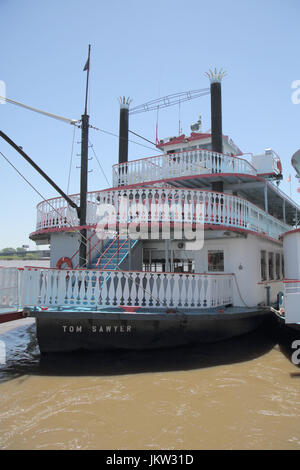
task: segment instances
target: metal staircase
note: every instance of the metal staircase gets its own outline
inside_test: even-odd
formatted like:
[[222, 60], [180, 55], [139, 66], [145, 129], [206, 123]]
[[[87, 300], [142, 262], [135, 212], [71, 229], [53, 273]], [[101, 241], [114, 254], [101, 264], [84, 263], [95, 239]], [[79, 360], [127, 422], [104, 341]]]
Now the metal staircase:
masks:
[[130, 246], [131, 242], [131, 250], [137, 244], [138, 240], [124, 239], [120, 239], [119, 235], [113, 239], [109, 239], [105, 244], [104, 250], [100, 256], [96, 256], [92, 262], [90, 266], [91, 269], [96, 268], [96, 269], [115, 270], [123, 263], [129, 254]]

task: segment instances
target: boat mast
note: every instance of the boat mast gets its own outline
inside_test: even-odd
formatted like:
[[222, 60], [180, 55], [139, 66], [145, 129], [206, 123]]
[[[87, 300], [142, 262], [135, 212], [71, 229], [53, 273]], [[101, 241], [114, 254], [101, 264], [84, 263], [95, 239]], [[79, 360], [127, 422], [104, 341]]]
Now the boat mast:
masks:
[[90, 60], [90, 51], [91, 47], [89, 44], [88, 53], [88, 59], [84, 68], [84, 71], [87, 71], [86, 91], [85, 100], [85, 108], [83, 116], [82, 114], [81, 125], [82, 134], [81, 137], [81, 170], [80, 193], [80, 238], [79, 261], [79, 266], [82, 268], [86, 268], [86, 257], [87, 251], [86, 242], [87, 238], [86, 219], [87, 208], [88, 170], [88, 156], [89, 134], [89, 116], [87, 113], [88, 91], [89, 80]]

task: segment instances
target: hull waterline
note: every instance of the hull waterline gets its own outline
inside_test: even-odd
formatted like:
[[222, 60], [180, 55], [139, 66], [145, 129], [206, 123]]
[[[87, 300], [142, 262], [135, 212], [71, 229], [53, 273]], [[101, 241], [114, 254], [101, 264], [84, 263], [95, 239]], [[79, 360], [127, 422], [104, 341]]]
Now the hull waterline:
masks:
[[137, 313], [97, 312], [61, 312], [57, 311], [35, 312], [38, 341], [41, 353], [60, 352], [68, 352], [80, 350], [100, 351], [122, 349], [149, 349], [173, 347], [197, 343], [206, 343], [219, 341], [247, 333], [258, 327], [269, 314], [268, 310], [248, 309], [240, 309], [232, 307], [222, 312], [215, 310], [200, 313], [187, 311], [178, 313], [165, 313], [159, 312], [153, 313], [141, 312]]

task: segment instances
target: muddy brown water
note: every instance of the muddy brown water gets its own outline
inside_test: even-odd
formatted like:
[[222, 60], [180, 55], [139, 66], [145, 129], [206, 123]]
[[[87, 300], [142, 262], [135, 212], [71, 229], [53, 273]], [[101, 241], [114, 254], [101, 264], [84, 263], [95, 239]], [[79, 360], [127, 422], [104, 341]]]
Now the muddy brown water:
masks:
[[168, 350], [103, 353], [81, 353], [40, 357], [33, 324], [23, 324], [17, 328], [3, 333], [0, 338], [6, 345], [6, 364], [0, 365], [0, 449], [125, 449], [300, 449], [300, 368], [291, 362], [291, 344], [294, 338], [300, 338], [300, 333], [284, 333], [269, 322], [251, 334], [209, 345], [196, 345]]

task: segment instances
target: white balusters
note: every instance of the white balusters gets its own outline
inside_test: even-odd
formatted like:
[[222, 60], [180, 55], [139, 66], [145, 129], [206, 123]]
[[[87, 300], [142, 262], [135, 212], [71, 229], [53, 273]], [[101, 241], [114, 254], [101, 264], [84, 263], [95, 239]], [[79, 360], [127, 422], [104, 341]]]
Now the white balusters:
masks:
[[248, 161], [244, 159], [227, 155], [215, 153], [207, 150], [193, 149], [195, 150], [162, 155], [128, 162], [113, 166], [113, 186], [118, 187], [122, 185], [129, 185], [149, 181], [153, 181], [182, 176], [196, 175], [212, 173], [238, 173], [256, 175], [256, 171]]
[[[260, 233], [265, 233], [275, 238], [290, 228], [288, 225], [269, 215], [259, 208], [246, 200], [230, 194], [203, 190], [167, 188], [134, 188], [103, 191], [89, 193], [87, 224], [97, 226], [97, 209], [104, 204], [111, 204], [115, 209], [117, 223], [126, 224], [134, 221], [143, 223], [152, 222], [179, 222], [196, 223], [203, 222], [210, 225], [224, 225], [229, 227], [244, 228]], [[60, 209], [61, 217], [43, 202], [38, 207], [38, 214], [37, 231], [49, 228], [57, 228], [68, 227], [72, 221], [75, 226], [79, 223], [73, 209], [63, 206], [64, 202], [62, 198], [56, 198], [50, 204]], [[203, 218], [199, 217], [203, 212]]]
[[[232, 275], [222, 275], [171, 273], [126, 272], [118, 271], [68, 270], [60, 270], [45, 268], [25, 268], [22, 278], [21, 289], [21, 300], [22, 306], [52, 307], [54, 308], [63, 307], [79, 308], [83, 307], [94, 308], [116, 307], [124, 305], [151, 308], [159, 307], [190, 308], [210, 308], [232, 303]], [[9, 273], [2, 272], [0, 267], [0, 279], [3, 286], [5, 275], [7, 284]]]

